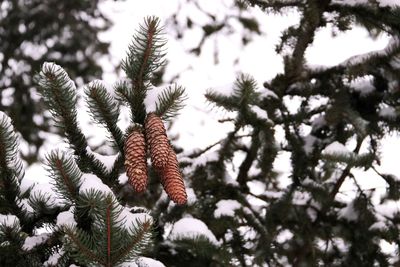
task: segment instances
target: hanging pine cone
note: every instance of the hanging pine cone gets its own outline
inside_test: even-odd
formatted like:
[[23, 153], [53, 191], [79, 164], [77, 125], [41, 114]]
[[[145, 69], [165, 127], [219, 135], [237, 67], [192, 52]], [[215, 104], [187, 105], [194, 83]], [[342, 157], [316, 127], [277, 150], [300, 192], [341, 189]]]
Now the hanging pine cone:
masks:
[[166, 165], [168, 161], [168, 154], [170, 150], [170, 146], [164, 125], [160, 117], [153, 113], [148, 113], [145, 123], [145, 131], [147, 143], [149, 147], [150, 155], [153, 166], [159, 171], [163, 170]]
[[140, 128], [134, 128], [128, 136], [125, 141], [124, 149], [125, 155], [125, 167], [128, 180], [136, 192], [142, 192], [146, 189], [147, 185], [147, 174], [146, 151], [146, 145], [144, 135]]
[[168, 162], [164, 169], [160, 173], [161, 181], [166, 192], [172, 201], [180, 205], [186, 204], [187, 200], [187, 195], [185, 189], [184, 182], [181, 173], [179, 169], [179, 164], [177, 160], [176, 154], [171, 147], [169, 147]]

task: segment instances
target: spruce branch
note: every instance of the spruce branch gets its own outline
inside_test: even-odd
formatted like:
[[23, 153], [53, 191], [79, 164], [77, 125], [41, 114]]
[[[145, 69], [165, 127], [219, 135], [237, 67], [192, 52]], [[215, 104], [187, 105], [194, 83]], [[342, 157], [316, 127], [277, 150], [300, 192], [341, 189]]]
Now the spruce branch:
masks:
[[247, 113], [248, 105], [250, 104], [254, 104], [257, 102], [259, 94], [256, 91], [257, 87], [257, 83], [253, 77], [245, 74], [240, 74], [236, 80], [233, 86], [233, 92], [228, 96], [221, 94], [217, 92], [213, 92], [212, 90], [208, 90], [205, 96], [207, 100], [213, 103], [217, 106], [222, 107], [228, 111], [235, 111], [239, 110]]
[[232, 99], [230, 96], [226, 96], [222, 94], [215, 92], [211, 91], [213, 90], [208, 90], [205, 95], [206, 99], [210, 102], [214, 103], [217, 107], [222, 107], [226, 110], [229, 111], [234, 111], [236, 108], [236, 103], [232, 101]]
[[46, 159], [49, 173], [51, 178], [52, 178], [57, 192], [68, 204], [75, 203], [77, 199], [80, 185], [80, 181], [82, 174], [72, 156], [62, 152], [56, 150], [47, 155]]
[[183, 103], [187, 97], [185, 93], [185, 89], [181, 86], [176, 85], [173, 87], [171, 86], [167, 88], [158, 96], [158, 100], [156, 104], [156, 108], [155, 113], [160, 117], [165, 120], [175, 116], [178, 114], [179, 110], [183, 108]]
[[38, 76], [38, 83], [40, 88], [40, 92], [46, 104], [49, 108], [58, 126], [62, 128], [70, 144], [79, 158], [78, 165], [83, 171], [96, 173], [95, 174], [108, 184], [111, 182], [107, 180], [106, 167], [92, 155], [87, 153], [87, 142], [78, 125], [77, 118], [77, 112], [76, 107], [77, 97], [75, 85], [66, 72], [58, 65], [51, 63], [44, 63], [41, 71]]
[[[76, 254], [75, 257], [78, 261], [84, 262], [86, 256], [105, 267], [110, 267], [135, 257], [147, 247], [149, 243], [151, 234], [151, 221], [137, 222], [127, 226], [122, 226], [126, 223], [126, 217], [122, 217], [123, 208], [111, 194], [106, 195], [103, 193], [93, 191], [85, 196], [87, 204], [82, 207], [82, 202], [79, 207], [90, 211], [86, 213], [91, 217], [92, 221], [91, 232], [83, 231], [78, 227], [69, 227], [65, 228], [65, 232], [71, 241], [70, 245], [75, 247]], [[92, 196], [96, 199], [89, 200]]]
[[84, 263], [90, 260], [101, 264], [104, 266], [106, 266], [103, 261], [103, 260], [100, 256], [96, 255], [95, 251], [92, 250], [93, 244], [94, 243], [90, 236], [90, 235], [79, 229], [71, 226], [65, 226], [63, 230], [67, 236], [70, 240], [70, 242], [67, 246], [75, 247], [75, 249], [71, 249], [74, 253], [72, 256], [76, 258], [80, 262]]
[[91, 113], [93, 120], [107, 128], [109, 132], [110, 132], [121, 153], [123, 150], [123, 134], [117, 125], [119, 113], [119, 106], [115, 99], [110, 95], [105, 87], [102, 83], [96, 81], [89, 84], [85, 89], [86, 97], [87, 95], [86, 101]]
[[[40, 89], [39, 91], [43, 98], [58, 126], [66, 130], [66, 134], [72, 134], [81, 142], [84, 143], [84, 139], [78, 131], [77, 114], [76, 106], [77, 102], [77, 96], [75, 84], [69, 77], [65, 70], [55, 64], [47, 62], [43, 64], [42, 69], [38, 76], [38, 84]], [[68, 130], [72, 130], [73, 128], [75, 132], [69, 133]]]
[[19, 198], [20, 194], [19, 183], [23, 176], [23, 166], [18, 154], [19, 152], [18, 148], [19, 144], [18, 136], [14, 131], [10, 118], [4, 113], [0, 111], [0, 213], [7, 213], [23, 215], [21, 207], [16, 203], [19, 203]]
[[4, 176], [3, 172], [9, 172], [18, 179], [22, 178], [24, 173], [23, 168], [22, 162], [19, 157], [19, 142], [17, 134], [16, 134], [12, 125], [11, 120], [6, 114], [0, 111], [0, 175]]
[[122, 64], [123, 69], [132, 82], [131, 92], [119, 91], [130, 104], [132, 112], [132, 117], [134, 122], [143, 124], [146, 114], [144, 102], [153, 74], [156, 70], [164, 64], [164, 55], [165, 57], [164, 47], [166, 43], [162, 36], [162, 27], [159, 26], [159, 19], [155, 17], [149, 17], [145, 19], [144, 25], [140, 25], [139, 29], [133, 38], [133, 41], [129, 47], [127, 57]]
[[136, 221], [136, 225], [129, 228], [133, 236], [130, 240], [124, 247], [120, 249], [118, 253], [115, 256], [116, 262], [120, 263], [126, 260], [136, 257], [142, 251], [147, 248], [150, 242], [152, 234], [151, 233], [152, 225], [151, 221], [147, 220], [143, 222], [139, 221]]

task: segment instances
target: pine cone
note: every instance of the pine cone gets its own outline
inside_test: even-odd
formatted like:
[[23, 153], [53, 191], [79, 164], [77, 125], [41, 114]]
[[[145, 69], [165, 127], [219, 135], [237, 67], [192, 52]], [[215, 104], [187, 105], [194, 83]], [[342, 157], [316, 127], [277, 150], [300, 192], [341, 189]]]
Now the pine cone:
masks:
[[160, 117], [153, 113], [148, 113], [145, 123], [145, 131], [147, 143], [149, 147], [150, 155], [152, 162], [153, 166], [159, 171], [163, 170], [166, 165], [168, 161], [168, 154], [170, 150], [170, 146], [164, 125]]
[[146, 150], [146, 145], [144, 135], [140, 128], [136, 128], [127, 136], [124, 147], [125, 155], [125, 167], [129, 182], [132, 186], [136, 192], [142, 192], [146, 189], [147, 185], [147, 173]]
[[184, 182], [181, 173], [179, 169], [179, 164], [177, 160], [176, 154], [171, 147], [169, 147], [168, 162], [164, 169], [160, 172], [161, 181], [166, 192], [172, 201], [180, 205], [186, 204], [187, 200], [187, 195], [185, 189]]

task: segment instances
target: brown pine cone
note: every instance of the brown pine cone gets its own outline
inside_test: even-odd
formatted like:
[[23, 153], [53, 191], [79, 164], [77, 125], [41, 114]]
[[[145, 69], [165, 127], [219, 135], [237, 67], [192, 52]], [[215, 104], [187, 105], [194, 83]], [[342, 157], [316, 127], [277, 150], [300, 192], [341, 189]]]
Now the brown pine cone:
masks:
[[146, 190], [148, 177], [147, 176], [146, 148], [145, 138], [143, 133], [140, 128], [134, 128], [128, 136], [125, 141], [124, 149], [125, 155], [125, 167], [128, 180], [136, 192], [142, 192]]
[[145, 123], [145, 132], [147, 143], [149, 147], [150, 155], [153, 166], [159, 171], [163, 170], [166, 165], [168, 161], [168, 154], [170, 150], [170, 146], [164, 125], [160, 117], [153, 113], [148, 113]]
[[177, 160], [176, 154], [171, 147], [169, 147], [168, 162], [164, 169], [160, 173], [161, 179], [164, 189], [172, 201], [180, 205], [186, 204], [187, 200], [187, 196], [185, 188], [183, 179], [181, 173], [179, 169], [179, 164]]

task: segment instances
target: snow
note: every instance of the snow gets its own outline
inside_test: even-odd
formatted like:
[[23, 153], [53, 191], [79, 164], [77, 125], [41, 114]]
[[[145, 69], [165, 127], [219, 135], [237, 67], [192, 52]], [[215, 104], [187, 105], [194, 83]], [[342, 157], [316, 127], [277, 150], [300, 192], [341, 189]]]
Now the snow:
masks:
[[354, 205], [353, 202], [349, 202], [347, 206], [341, 209], [338, 214], [339, 216], [339, 218], [341, 218], [345, 219], [349, 221], [356, 221], [358, 218], [358, 212], [354, 209]]
[[147, 113], [156, 111], [156, 105], [158, 101], [158, 97], [161, 95], [164, 90], [167, 90], [168, 86], [173, 86], [171, 85], [167, 85], [165, 86], [153, 86], [148, 90], [147, 91], [146, 97], [144, 101]]
[[67, 211], [65, 211], [58, 214], [56, 222], [56, 225], [61, 228], [61, 227], [66, 226], [76, 226], [77, 224], [77, 223], [74, 218], [73, 209], [73, 207], [72, 207]]
[[266, 98], [274, 98], [278, 99], [278, 97], [273, 91], [266, 88], [264, 88], [260, 89], [260, 93], [259, 91], [261, 97]]
[[379, 116], [389, 119], [393, 119], [397, 117], [397, 113], [395, 108], [388, 106], [384, 107], [379, 110]]
[[35, 185], [31, 191], [30, 198], [34, 198], [43, 197], [43, 198], [48, 206], [63, 206], [63, 200], [58, 197], [55, 190], [53, 190], [52, 185], [51, 185], [47, 183], [37, 183], [39, 184], [35, 184]]
[[[189, 159], [192, 163], [192, 168], [195, 168], [199, 166], [203, 166], [206, 165], [207, 162], [216, 161], [218, 160], [219, 156], [218, 150], [214, 149], [216, 150], [210, 150], [203, 153], [199, 156], [193, 159]], [[220, 146], [219, 144], [216, 148]]]
[[151, 223], [153, 222], [153, 218], [147, 213], [133, 213], [129, 211], [133, 208], [125, 207], [121, 207], [122, 209], [120, 215], [119, 215], [117, 220], [122, 222], [121, 223], [121, 227], [125, 228], [126, 230], [130, 231], [130, 228], [134, 225], [136, 225], [141, 222], [142, 223], [148, 221]]
[[159, 261], [146, 257], [139, 257], [139, 259], [137, 261], [139, 264], [139, 266], [141, 266], [140, 264], [145, 265], [143, 266], [152, 267], [165, 267], [165, 265]]
[[339, 4], [352, 6], [357, 5], [364, 4], [368, 4], [369, 2], [369, 0], [332, 0], [332, 4]]
[[[370, 4], [370, 1], [368, 0], [333, 0], [332, 3], [334, 4], [338, 4], [352, 6], [359, 5]], [[393, 7], [400, 6], [400, 2], [397, 0], [377, 0], [378, 3], [380, 7]]]
[[381, 56], [385, 55], [389, 53], [396, 47], [399, 45], [399, 41], [398, 37], [391, 37], [388, 42], [388, 43], [384, 49], [368, 52], [366, 53], [353, 56], [344, 61], [341, 65], [348, 66], [356, 65], [361, 63], [370, 58], [376, 56]]
[[190, 204], [195, 204], [197, 200], [197, 198], [195, 193], [193, 189], [194, 188], [186, 188], [187, 198], [187, 204], [192, 205]]
[[207, 238], [210, 242], [216, 245], [219, 244], [215, 236], [207, 226], [205, 223], [198, 219], [192, 218], [183, 218], [174, 223], [172, 230], [169, 236], [171, 240], [182, 238], [182, 237], [187, 238], [195, 238], [198, 236], [203, 236]]
[[114, 88], [104, 81], [99, 79], [96, 79], [92, 81], [86, 86], [91, 87], [96, 87], [100, 85], [105, 88], [110, 95], [110, 96], [114, 97], [116, 96]]
[[42, 69], [39, 76], [39, 80], [38, 83], [40, 84], [44, 84], [47, 82], [46, 78], [45, 73], [48, 73], [50, 71], [55, 74], [63, 76], [68, 80], [65, 84], [65, 86], [76, 92], [76, 87], [74, 82], [70, 79], [67, 73], [62, 67], [58, 65], [53, 62], [44, 62], [42, 66]]
[[247, 186], [248, 186], [251, 193], [255, 195], [262, 195], [266, 190], [266, 184], [263, 182], [255, 180], [252, 180], [247, 182]]
[[84, 173], [81, 178], [82, 183], [79, 189], [79, 193], [82, 194], [86, 193], [86, 194], [93, 190], [102, 192], [105, 194], [113, 194], [112, 190], [106, 185], [95, 175], [87, 173]]
[[293, 234], [290, 230], [286, 229], [282, 230], [276, 237], [276, 241], [279, 243], [284, 243], [293, 238], [294, 235]]
[[118, 267], [154, 267], [165, 267], [165, 265], [159, 261], [146, 257], [139, 257], [131, 261], [120, 264]]
[[387, 230], [387, 226], [386, 223], [383, 222], [383, 221], [379, 221], [373, 224], [369, 227], [369, 230]]
[[[21, 194], [23, 194], [29, 189], [34, 187], [37, 182], [29, 177], [36, 177], [34, 176], [28, 175], [28, 171], [32, 170], [32, 167], [35, 168], [35, 166], [39, 166], [39, 164], [35, 163], [31, 165], [30, 166], [27, 170], [26, 170], [24, 178], [21, 180], [20, 184], [20, 188]], [[42, 167], [37, 170], [43, 171], [43, 169]]]
[[60, 258], [64, 255], [65, 252], [62, 247], [58, 252], [53, 253], [48, 259], [48, 260], [43, 263], [43, 266], [56, 266]]
[[293, 194], [292, 204], [293, 203], [295, 205], [305, 205], [310, 201], [311, 197], [310, 193], [308, 192], [295, 191]]
[[398, 212], [399, 214], [400, 212], [400, 201], [388, 200], [381, 204], [375, 205], [375, 211], [380, 215], [382, 215], [388, 218], [394, 218]]
[[29, 237], [28, 236], [25, 240], [24, 244], [22, 248], [23, 249], [27, 251], [31, 250], [35, 247], [42, 244], [47, 241], [50, 236], [50, 234], [48, 233], [43, 233], [35, 236]]
[[400, 6], [400, 4], [399, 0], [377, 0], [380, 6], [383, 7], [388, 6], [393, 7]]
[[226, 216], [233, 217], [235, 214], [235, 210], [241, 208], [241, 204], [236, 200], [232, 200], [228, 199], [229, 200], [220, 200], [220, 201], [216, 203], [217, 208], [214, 212], [214, 216], [215, 218], [219, 218], [222, 216]]
[[322, 153], [330, 155], [343, 155], [349, 154], [353, 153], [349, 150], [342, 144], [337, 141], [336, 141], [332, 143], [325, 148]]
[[230, 96], [234, 93], [235, 85], [232, 83], [228, 83], [226, 84], [217, 86], [213, 86], [212, 88], [212, 92], [220, 94], [224, 96]]
[[372, 83], [373, 83], [373, 77], [370, 75], [368, 75], [364, 77], [359, 77], [353, 80], [349, 83], [349, 86], [354, 90], [360, 93], [361, 96], [365, 96], [375, 91], [375, 88]]
[[102, 155], [96, 152], [92, 151], [90, 147], [88, 145], [86, 148], [87, 153], [92, 155], [98, 160], [103, 163], [103, 164], [106, 168], [106, 169], [109, 173], [112, 169], [114, 165], [115, 160], [118, 158], [119, 154], [118, 152], [116, 155]]
[[34, 210], [30, 204], [29, 203], [29, 199], [25, 198], [24, 198], [20, 200], [20, 204], [25, 211], [28, 215], [32, 215], [34, 214]]
[[251, 111], [255, 113], [256, 114], [258, 118], [266, 120], [270, 119], [268, 117], [268, 116], [267, 112], [259, 107], [255, 105], [250, 105], [250, 107]]
[[127, 183], [128, 182], [128, 178], [126, 174], [126, 172], [125, 172], [121, 174], [120, 174], [118, 178], [118, 181], [120, 185], [123, 185]]
[[15, 225], [19, 225], [19, 219], [14, 215], [10, 215], [12, 214], [6, 215], [0, 214], [0, 224], [5, 226], [8, 227], [13, 227]]

